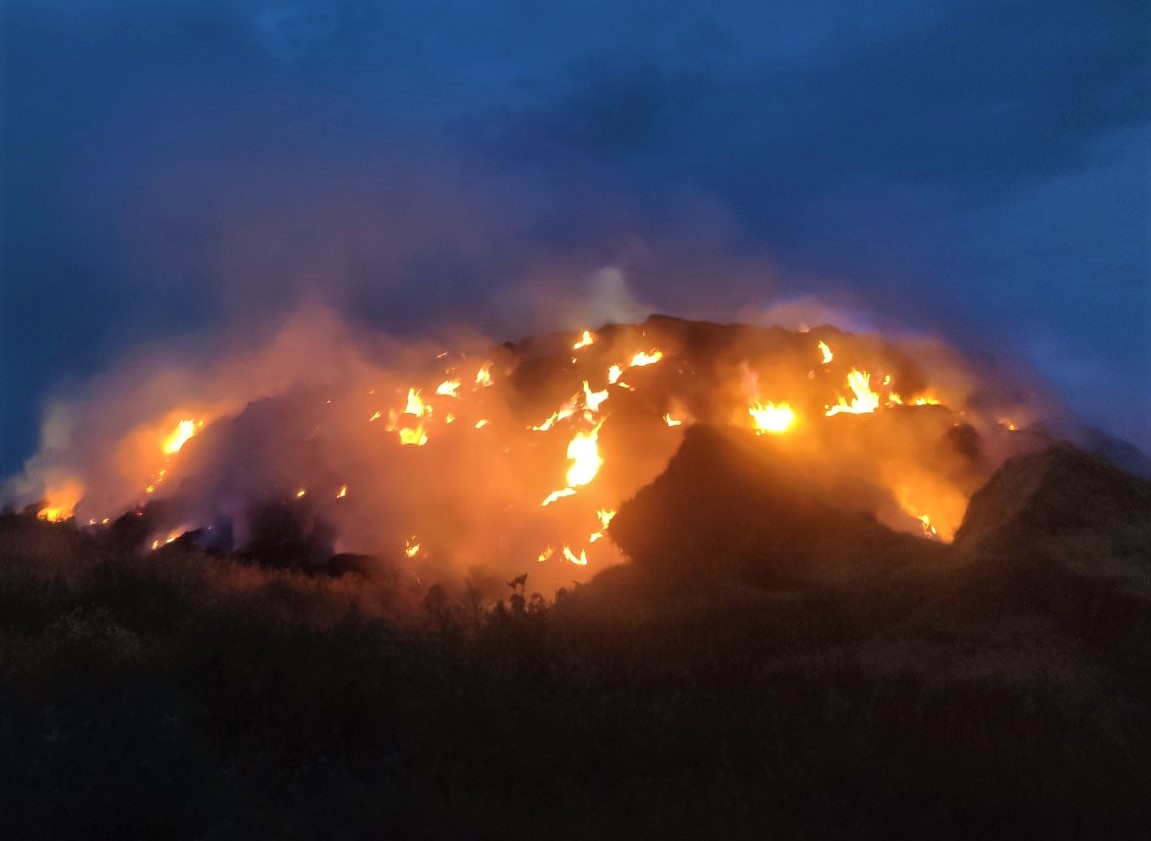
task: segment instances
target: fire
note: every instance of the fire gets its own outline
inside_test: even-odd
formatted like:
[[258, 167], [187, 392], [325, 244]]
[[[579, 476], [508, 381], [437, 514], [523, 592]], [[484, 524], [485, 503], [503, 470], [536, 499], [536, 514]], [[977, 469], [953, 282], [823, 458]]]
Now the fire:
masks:
[[825, 365], [829, 364], [834, 358], [834, 354], [828, 345], [824, 341], [819, 341], [818, 346], [822, 356], [822, 364]]
[[860, 414], [874, 412], [878, 407], [880, 403], [879, 395], [870, 389], [870, 373], [852, 369], [848, 374], [847, 383], [854, 396], [849, 404], [841, 395], [836, 406], [829, 406], [825, 416], [829, 417], [842, 413]]
[[404, 550], [405, 554], [408, 558], [412, 558], [421, 552], [421, 545], [417, 537], [413, 535], [406, 541]]
[[348, 492], [348, 486], [345, 484], [341, 485], [336, 494], [336, 498], [338, 499], [346, 497]]
[[203, 428], [204, 422], [191, 419], [180, 420], [177, 426], [165, 439], [162, 445], [163, 452], [168, 455], [173, 455], [180, 451], [186, 442], [195, 435], [199, 428]]
[[50, 522], [60, 522], [72, 518], [76, 506], [80, 501], [84, 493], [83, 485], [74, 480], [67, 480], [59, 484], [50, 485], [45, 495], [45, 505], [38, 511], [37, 515], [40, 519]]
[[572, 496], [576, 494], [575, 490], [570, 487], [554, 491], [547, 496], [541, 504], [541, 507], [545, 507], [561, 498]]
[[755, 424], [757, 434], [768, 432], [775, 434], [783, 433], [793, 426], [795, 419], [795, 413], [788, 402], [777, 403], [767, 403], [757, 403], [748, 408], [748, 412]]
[[583, 381], [583, 391], [585, 399], [585, 405], [589, 411], [595, 412], [599, 411], [600, 406], [608, 397], [608, 393], [607, 389], [593, 392], [590, 388], [587, 380]]
[[572, 463], [566, 473], [567, 484], [570, 489], [586, 485], [594, 479], [604, 461], [598, 452], [598, 434], [602, 425], [602, 421], [589, 432], [577, 432], [569, 444], [567, 450], [567, 457]]
[[545, 507], [561, 498], [575, 495], [575, 488], [587, 485], [594, 479], [603, 463], [603, 459], [598, 450], [598, 434], [603, 422], [602, 420], [589, 432], [578, 431], [567, 446], [567, 459], [572, 462], [565, 474], [567, 487], [551, 492], [540, 505]]
[[586, 553], [586, 549], [582, 550], [579, 556], [575, 555], [571, 548], [566, 545], [563, 548], [563, 554], [565, 558], [573, 564], [580, 566], [588, 566], [588, 559]]
[[398, 433], [402, 446], [424, 446], [428, 440], [423, 420], [431, 415], [431, 407], [422, 399], [420, 388], [412, 387], [408, 390], [406, 404], [402, 415], [409, 415], [418, 418], [419, 422], [414, 426], [399, 426], [399, 417], [392, 415], [386, 430]]
[[929, 516], [925, 514], [917, 517], [922, 525], [924, 535], [930, 537], [937, 537], [937, 529], [932, 524]]
[[490, 371], [492, 363], [488, 362], [481, 366], [476, 375], [474, 381], [476, 386], [485, 388], [490, 386], [494, 383]]
[[608, 381], [610, 385], [617, 384], [622, 373], [622, 368], [618, 365], [611, 365], [608, 374]]
[[673, 418], [670, 412], [664, 414], [664, 421], [668, 427], [676, 427], [682, 425], [683, 421], [678, 419]]
[[423, 446], [428, 442], [428, 437], [421, 424], [418, 428], [403, 428], [398, 431], [402, 446]]
[[548, 560], [552, 557], [554, 553], [554, 549], [549, 545], [546, 549], [537, 556], [537, 561], [542, 563]]
[[594, 343], [594, 338], [590, 331], [584, 329], [580, 338], [572, 347], [573, 350], [579, 350]]
[[480, 419], [475, 423], [473, 428], [478, 430], [483, 428], [489, 424], [489, 420], [485, 419]]
[[632, 358], [628, 367], [642, 367], [654, 364], [660, 361], [664, 355], [661, 351], [653, 349], [647, 352], [637, 352]]
[[406, 405], [403, 413], [413, 415], [419, 417], [423, 416], [427, 407], [420, 395], [421, 390], [412, 386], [408, 392]]
[[306, 494], [306, 490], [302, 488], [296, 491], [296, 498], [303, 498]]
[[462, 382], [458, 379], [453, 379], [442, 382], [438, 385], [435, 392], [440, 395], [458, 398], [458, 393]]
[[603, 537], [608, 526], [615, 515], [617, 511], [610, 509], [601, 509], [597, 511], [597, 517], [600, 522], [600, 530], [595, 532], [589, 536], [589, 542], [594, 543]]
[[161, 546], [170, 544], [180, 537], [185, 533], [185, 529], [179, 528], [169, 532], [163, 540], [159, 539], [155, 539], [151, 542], [150, 547], [153, 551], [161, 547]]

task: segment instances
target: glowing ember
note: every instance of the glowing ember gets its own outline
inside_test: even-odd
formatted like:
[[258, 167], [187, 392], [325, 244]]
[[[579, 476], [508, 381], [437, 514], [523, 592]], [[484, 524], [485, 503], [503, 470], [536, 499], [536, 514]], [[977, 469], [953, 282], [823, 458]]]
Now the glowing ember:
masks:
[[481, 429], [489, 424], [489, 420], [485, 419], [479, 419], [474, 425], [474, 429]]
[[872, 391], [870, 387], [870, 373], [859, 371], [853, 368], [847, 379], [848, 385], [854, 396], [850, 403], [840, 396], [837, 406], [829, 407], [825, 415], [830, 417], [840, 413], [862, 414], [874, 412], [878, 407], [880, 402], [879, 395]]
[[380, 411], [375, 411], [369, 419], [369, 423], [379, 419], [382, 416]]
[[461, 381], [457, 379], [445, 381], [439, 384], [436, 389], [436, 394], [457, 398], [459, 395], [458, 393], [461, 386]]
[[162, 446], [163, 452], [168, 455], [172, 455], [180, 451], [186, 442], [196, 434], [198, 428], [203, 427], [203, 421], [197, 421], [190, 419], [185, 419], [180, 421], [175, 429], [165, 439]]
[[408, 558], [413, 558], [421, 551], [421, 545], [417, 537], [414, 535], [406, 541], [404, 550], [405, 554]]
[[822, 364], [827, 365], [833, 360], [834, 354], [828, 345], [824, 341], [819, 341], [818, 346], [822, 356]]
[[668, 427], [676, 427], [682, 425], [683, 421], [678, 419], [673, 418], [670, 413], [665, 413], [664, 417], [664, 421]]
[[549, 546], [542, 552], [538, 555], [537, 560], [538, 562], [542, 563], [548, 560], [552, 557], [554, 553], [554, 549]]
[[572, 550], [566, 544], [563, 548], [563, 554], [565, 558], [573, 564], [581, 566], [587, 566], [588, 560], [586, 553], [586, 549], [581, 551], [580, 555], [576, 556]]
[[345, 483], [345, 485], [341, 485], [336, 494], [336, 499], [347, 497], [348, 487]]
[[572, 347], [573, 350], [578, 350], [594, 343], [594, 338], [588, 330], [584, 330], [580, 338]]
[[296, 495], [297, 498], [303, 498], [306, 494], [306, 490], [301, 488], [301, 489], [297, 490]]
[[766, 403], [757, 403], [748, 408], [748, 412], [754, 422], [757, 434], [768, 433], [779, 434], [785, 432], [794, 424], [795, 414], [789, 403], [783, 402], [777, 404], [770, 402]]
[[922, 525], [924, 535], [930, 537], [937, 537], [937, 531], [934, 525], [932, 525], [929, 515], [921, 515], [917, 517]]

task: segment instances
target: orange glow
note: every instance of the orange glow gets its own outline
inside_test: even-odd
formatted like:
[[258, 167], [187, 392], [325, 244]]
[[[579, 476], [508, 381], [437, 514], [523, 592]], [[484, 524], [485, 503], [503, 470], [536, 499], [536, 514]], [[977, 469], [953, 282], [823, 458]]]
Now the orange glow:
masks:
[[572, 347], [573, 350], [579, 350], [594, 343], [594, 338], [590, 332], [585, 329], [580, 338]]
[[853, 398], [849, 404], [843, 397], [839, 398], [836, 406], [829, 406], [825, 416], [830, 417], [840, 413], [862, 414], [874, 412], [879, 406], [879, 396], [870, 387], [870, 373], [852, 369], [847, 378], [847, 383], [853, 394]]
[[676, 427], [682, 425], [683, 421], [678, 419], [673, 418], [670, 412], [665, 414], [663, 419], [668, 427]]
[[336, 498], [342, 498], [346, 497], [348, 491], [348, 487], [345, 483], [345, 485], [341, 485], [336, 494]]
[[297, 490], [296, 495], [297, 498], [303, 498], [306, 494], [306, 490], [301, 488], [301, 489]]
[[916, 518], [921, 522], [924, 534], [926, 536], [934, 538], [938, 536], [936, 528], [932, 524], [929, 515], [921, 515]]
[[767, 433], [780, 434], [791, 428], [795, 421], [795, 414], [789, 403], [783, 402], [777, 404], [769, 402], [765, 403], [759, 402], [748, 408], [748, 412], [754, 422], [757, 434]]
[[834, 358], [834, 354], [828, 345], [824, 341], [819, 341], [818, 346], [822, 356], [822, 364], [825, 365], [829, 364]]
[[489, 424], [489, 420], [485, 419], [479, 419], [474, 425], [474, 429], [481, 429]]
[[549, 546], [542, 552], [537, 556], [537, 561], [542, 563], [548, 560], [552, 557], [554, 553], [554, 549]]
[[414, 535], [406, 541], [404, 550], [405, 554], [408, 558], [412, 558], [421, 552], [421, 545], [417, 537]]

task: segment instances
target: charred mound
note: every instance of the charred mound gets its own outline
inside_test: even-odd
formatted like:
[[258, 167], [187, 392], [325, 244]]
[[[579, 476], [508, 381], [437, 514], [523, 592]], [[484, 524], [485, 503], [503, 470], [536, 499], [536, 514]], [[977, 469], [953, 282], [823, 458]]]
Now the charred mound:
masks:
[[[773, 442], [735, 428], [697, 425], [687, 431], [682, 445], [662, 475], [622, 505], [609, 530], [612, 537], [639, 570], [661, 580], [698, 586], [711, 580], [732, 581], [771, 588], [810, 585], [856, 584], [863, 578], [890, 571], [914, 559], [938, 559], [945, 546], [886, 528], [866, 513], [852, 510], [811, 477]], [[858, 488], [865, 497], [870, 489]]]

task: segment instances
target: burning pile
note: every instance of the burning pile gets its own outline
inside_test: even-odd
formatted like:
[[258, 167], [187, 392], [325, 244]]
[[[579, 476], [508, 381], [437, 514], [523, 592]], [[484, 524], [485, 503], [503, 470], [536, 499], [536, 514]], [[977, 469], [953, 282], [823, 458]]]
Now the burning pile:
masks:
[[[384, 362], [363, 342], [344, 335], [277, 341], [277, 346], [303, 347], [296, 377], [280, 351], [183, 378], [189, 390], [167, 406], [145, 401], [101, 425], [74, 424], [64, 446], [51, 447], [31, 462], [25, 482], [39, 479], [45, 519], [68, 518], [97, 528], [128, 511], [146, 521], [146, 547], [157, 548], [194, 529], [200, 544], [239, 550], [267, 538], [268, 524], [292, 520], [294, 534], [311, 542], [313, 559], [334, 551], [365, 552], [425, 566], [433, 574], [485, 565], [562, 583], [620, 560], [618, 550], [603, 538], [618, 507], [663, 471], [692, 423], [741, 428], [766, 438], [842, 505], [900, 531], [949, 541], [962, 519], [969, 497], [1006, 455], [1019, 450], [1027, 436], [1015, 432], [1027, 407], [998, 405], [957, 356], [937, 347], [913, 349], [825, 326], [802, 332], [694, 322], [654, 315], [645, 322], [543, 337], [489, 349], [411, 351]], [[322, 339], [342, 346], [323, 366], [306, 358]], [[100, 415], [102, 396], [72, 415]], [[151, 380], [137, 391], [156, 394]]]

